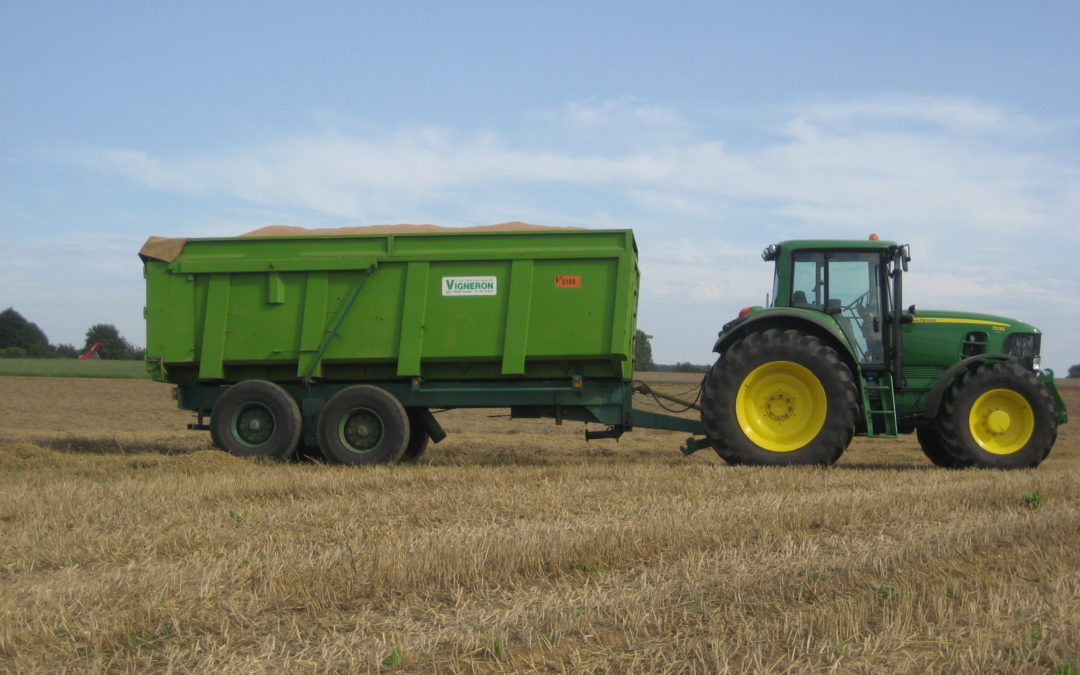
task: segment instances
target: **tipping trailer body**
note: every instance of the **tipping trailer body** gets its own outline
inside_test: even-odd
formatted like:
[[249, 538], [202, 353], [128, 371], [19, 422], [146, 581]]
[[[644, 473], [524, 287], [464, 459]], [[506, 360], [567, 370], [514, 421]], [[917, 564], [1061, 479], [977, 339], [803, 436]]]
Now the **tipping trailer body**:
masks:
[[248, 380], [264, 380], [280, 385], [297, 401], [304, 419], [304, 439], [313, 443], [315, 423], [325, 402], [341, 389], [361, 382], [387, 390], [407, 408], [510, 407], [515, 416], [581, 420], [609, 425], [608, 432], [593, 432], [593, 437], [616, 436], [636, 425], [700, 432], [700, 422], [631, 410], [633, 359], [639, 274], [632, 230], [547, 229], [419, 232], [152, 240], [143, 248], [147, 295], [147, 366], [153, 379], [177, 385], [179, 406], [197, 412], [202, 420], [229, 385]]

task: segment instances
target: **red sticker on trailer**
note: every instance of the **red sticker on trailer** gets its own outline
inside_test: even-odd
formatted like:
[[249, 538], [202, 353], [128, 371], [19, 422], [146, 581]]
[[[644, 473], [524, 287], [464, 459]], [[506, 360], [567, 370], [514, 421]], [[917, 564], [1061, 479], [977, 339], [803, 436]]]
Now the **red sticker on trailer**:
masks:
[[582, 288], [582, 279], [581, 275], [556, 275], [555, 282], [555, 288]]

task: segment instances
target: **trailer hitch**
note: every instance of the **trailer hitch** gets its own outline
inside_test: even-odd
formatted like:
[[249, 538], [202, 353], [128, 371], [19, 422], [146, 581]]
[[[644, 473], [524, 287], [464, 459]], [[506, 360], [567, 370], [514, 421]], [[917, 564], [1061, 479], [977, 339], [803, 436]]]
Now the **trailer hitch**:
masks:
[[585, 435], [586, 441], [600, 439], [612, 438], [619, 439], [626, 429], [623, 425], [610, 425], [604, 430], [594, 431], [586, 430]]
[[702, 449], [711, 447], [710, 441], [706, 438], [698, 438], [691, 436], [686, 441], [684, 445], [680, 449], [683, 455], [688, 456]]
[[208, 431], [211, 429], [210, 425], [206, 424], [204, 420], [204, 414], [202, 410], [197, 411], [198, 421], [197, 423], [187, 423], [187, 429], [192, 430], [197, 430]]

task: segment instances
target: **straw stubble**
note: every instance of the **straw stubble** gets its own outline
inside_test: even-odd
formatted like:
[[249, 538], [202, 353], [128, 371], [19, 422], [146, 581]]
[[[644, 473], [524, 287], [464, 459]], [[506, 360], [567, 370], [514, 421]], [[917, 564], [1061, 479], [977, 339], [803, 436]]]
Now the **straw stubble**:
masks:
[[[188, 414], [174, 410], [166, 387], [149, 382], [3, 378], [0, 405], [5, 413], [0, 444], [0, 666], [17, 671], [174, 669], [240, 671], [398, 669], [408, 671], [536, 670], [665, 671], [1046, 671], [1080, 666], [1080, 571], [1074, 552], [1080, 549], [1080, 448], [1071, 426], [1063, 426], [1051, 457], [1036, 471], [940, 471], [923, 458], [912, 438], [891, 442], [858, 439], [833, 469], [728, 468], [707, 450], [683, 459], [678, 434], [638, 430], [615, 441], [584, 442], [580, 426], [488, 416], [504, 411], [453, 411], [440, 416], [450, 435], [417, 465], [354, 469], [307, 463], [246, 462], [208, 448], [205, 434], [184, 430]], [[675, 393], [693, 385], [676, 381], [658, 384]], [[1066, 400], [1074, 409], [1080, 389], [1065, 387]]]

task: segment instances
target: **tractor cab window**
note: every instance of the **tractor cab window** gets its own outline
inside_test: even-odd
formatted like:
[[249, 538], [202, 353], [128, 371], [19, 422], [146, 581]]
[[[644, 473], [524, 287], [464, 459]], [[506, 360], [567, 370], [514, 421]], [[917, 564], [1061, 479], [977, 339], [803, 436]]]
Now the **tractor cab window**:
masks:
[[816, 253], [796, 253], [794, 257], [792, 292], [790, 298], [791, 307], [814, 309], [821, 311], [825, 309], [824, 295], [825, 281], [825, 271], [824, 254]]
[[878, 252], [820, 252], [806, 251], [793, 254], [792, 285], [790, 299], [790, 306], [824, 312], [833, 316], [847, 337], [861, 363], [883, 363], [885, 358], [882, 334], [882, 260]]

